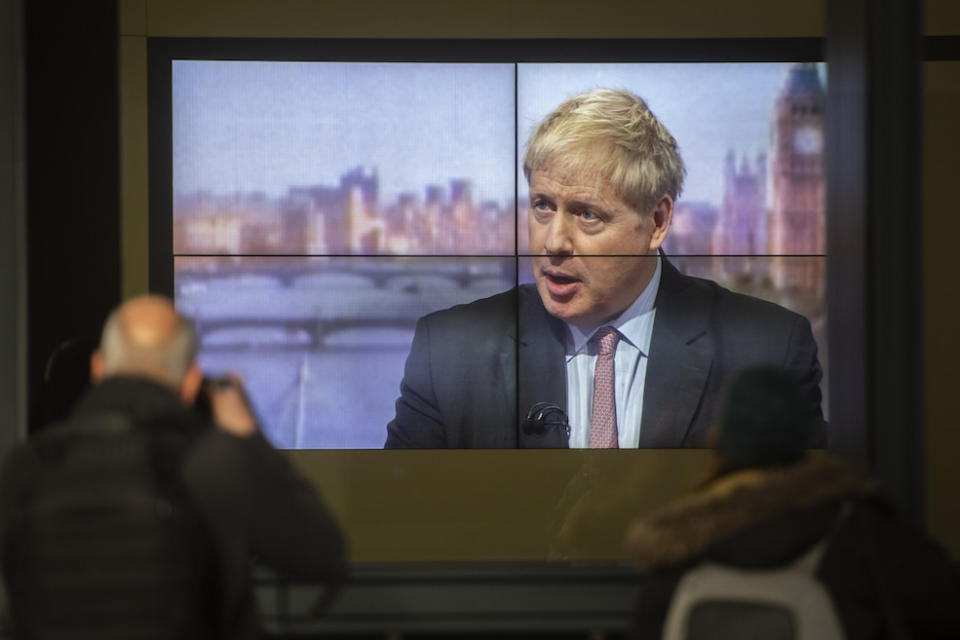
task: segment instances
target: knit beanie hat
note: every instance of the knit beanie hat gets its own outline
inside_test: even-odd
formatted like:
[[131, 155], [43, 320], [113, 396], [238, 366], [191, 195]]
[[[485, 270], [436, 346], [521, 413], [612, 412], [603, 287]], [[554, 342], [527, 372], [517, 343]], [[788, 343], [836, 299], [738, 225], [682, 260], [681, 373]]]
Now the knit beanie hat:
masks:
[[736, 467], [761, 467], [788, 464], [802, 458], [806, 445], [811, 441], [812, 429], [799, 384], [794, 377], [778, 369], [759, 367], [745, 370], [735, 378], [728, 391], [716, 448]]

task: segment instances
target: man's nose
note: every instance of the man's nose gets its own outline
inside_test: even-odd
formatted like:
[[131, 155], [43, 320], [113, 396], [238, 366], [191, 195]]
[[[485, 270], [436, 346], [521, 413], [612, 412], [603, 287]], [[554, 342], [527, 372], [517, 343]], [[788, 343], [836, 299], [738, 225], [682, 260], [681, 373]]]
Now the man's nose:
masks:
[[571, 222], [568, 215], [563, 212], [558, 211], [552, 218], [548, 225], [544, 241], [544, 252], [551, 255], [568, 255], [573, 253], [574, 248], [572, 235]]

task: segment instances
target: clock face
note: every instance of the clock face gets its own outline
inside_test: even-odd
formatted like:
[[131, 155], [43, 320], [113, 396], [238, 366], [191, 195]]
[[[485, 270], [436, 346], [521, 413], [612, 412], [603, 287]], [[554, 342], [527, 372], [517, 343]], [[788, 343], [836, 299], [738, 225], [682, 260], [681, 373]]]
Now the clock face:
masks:
[[797, 153], [804, 154], [815, 154], [820, 152], [822, 148], [822, 137], [821, 133], [817, 128], [810, 126], [799, 127], [795, 132], [793, 142], [794, 149]]

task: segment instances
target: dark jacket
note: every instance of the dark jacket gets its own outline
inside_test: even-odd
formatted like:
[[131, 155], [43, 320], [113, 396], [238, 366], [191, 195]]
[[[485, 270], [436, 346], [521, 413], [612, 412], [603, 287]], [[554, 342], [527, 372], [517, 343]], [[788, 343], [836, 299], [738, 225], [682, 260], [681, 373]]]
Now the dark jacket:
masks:
[[[388, 426], [385, 448], [567, 448], [566, 434], [554, 429], [543, 435], [526, 434], [518, 428], [532, 405], [541, 401], [555, 404], [566, 410], [565, 325], [546, 311], [534, 285], [524, 285], [508, 292], [424, 316], [418, 323], [406, 365], [395, 417]], [[767, 365], [792, 373], [801, 386], [808, 418], [819, 427], [812, 446], [823, 446], [823, 422], [819, 384], [822, 376], [810, 324], [806, 318], [770, 302], [732, 292], [711, 281], [685, 276], [664, 257], [645, 384], [639, 448], [705, 447], [710, 429], [719, 416], [726, 388], [733, 377], [748, 366]]]
[[775, 568], [792, 562], [829, 534], [826, 550], [817, 575], [831, 594], [849, 640], [884, 638], [960, 638], [960, 572], [940, 547], [897, 519], [872, 482], [829, 455], [809, 457], [793, 466], [738, 471], [725, 475], [695, 493], [635, 522], [628, 536], [628, 549], [649, 574], [639, 602], [636, 629], [637, 638], [658, 638], [675, 588], [684, 571], [705, 560], [742, 568]]
[[[133, 419], [138, 428], [176, 432], [189, 440], [182, 462], [181, 478], [188, 497], [208, 529], [216, 555], [217, 581], [217, 637], [227, 639], [246, 639], [258, 637], [256, 612], [250, 584], [250, 562], [252, 558], [285, 574], [324, 582], [332, 587], [341, 581], [345, 573], [344, 544], [339, 528], [313, 489], [295, 472], [285, 457], [276, 451], [259, 433], [248, 438], [239, 438], [217, 428], [192, 411], [185, 410], [171, 390], [142, 379], [114, 377], [93, 388], [80, 401], [71, 420], [87, 419], [102, 413], [123, 413]], [[30, 448], [28, 443], [14, 450], [4, 465], [0, 525], [22, 475], [29, 466]]]

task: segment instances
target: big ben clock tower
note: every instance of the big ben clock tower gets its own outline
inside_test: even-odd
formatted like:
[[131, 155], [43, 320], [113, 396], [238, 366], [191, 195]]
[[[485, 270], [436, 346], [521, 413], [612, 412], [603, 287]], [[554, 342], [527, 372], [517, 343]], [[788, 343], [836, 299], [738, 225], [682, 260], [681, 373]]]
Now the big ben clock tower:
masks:
[[[825, 92], [815, 65], [811, 63], [799, 63], [789, 68], [785, 85], [776, 101], [771, 170], [773, 201], [769, 222], [769, 252], [774, 255], [783, 254], [796, 255], [823, 254], [825, 244], [823, 148]], [[771, 274], [776, 287], [787, 289], [802, 289], [818, 295], [822, 292], [824, 267], [823, 258], [783, 258], [772, 262]]]

